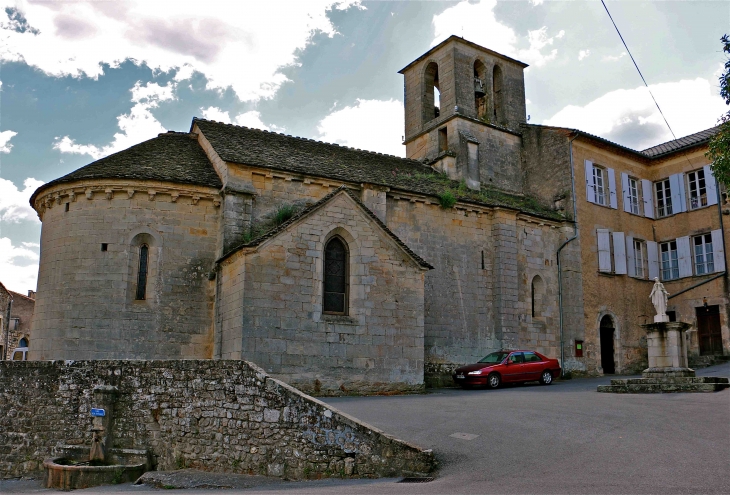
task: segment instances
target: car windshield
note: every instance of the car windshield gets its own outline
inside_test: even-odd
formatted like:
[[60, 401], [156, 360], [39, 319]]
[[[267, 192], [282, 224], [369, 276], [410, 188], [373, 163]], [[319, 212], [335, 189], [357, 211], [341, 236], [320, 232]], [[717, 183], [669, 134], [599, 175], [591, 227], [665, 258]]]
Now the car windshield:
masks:
[[499, 363], [503, 361], [507, 357], [509, 353], [507, 352], [495, 352], [488, 355], [482, 359], [477, 362], [480, 363]]

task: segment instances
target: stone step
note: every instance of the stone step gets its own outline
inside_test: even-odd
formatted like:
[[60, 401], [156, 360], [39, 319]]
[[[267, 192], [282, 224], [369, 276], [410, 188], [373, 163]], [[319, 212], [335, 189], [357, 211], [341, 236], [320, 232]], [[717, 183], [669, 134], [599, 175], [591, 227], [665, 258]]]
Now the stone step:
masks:
[[623, 384], [615, 384], [598, 386], [597, 391], [607, 393], [683, 393], [706, 392], [715, 392], [730, 387], [729, 383], [695, 383], [675, 384], [661, 383], [651, 384], [647, 383], [639, 384], [631, 384], [625, 383]]
[[663, 378], [643, 378], [621, 379], [611, 379], [611, 385], [640, 384], [691, 384], [695, 383], [716, 384], [726, 384], [730, 383], [730, 379], [723, 377], [667, 377]]

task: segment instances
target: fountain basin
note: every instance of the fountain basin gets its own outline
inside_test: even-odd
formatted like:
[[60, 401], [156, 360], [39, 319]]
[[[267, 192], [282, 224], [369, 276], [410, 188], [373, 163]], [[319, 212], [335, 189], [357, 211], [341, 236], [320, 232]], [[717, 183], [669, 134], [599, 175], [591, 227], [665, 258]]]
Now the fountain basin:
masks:
[[[150, 469], [150, 464], [147, 451], [112, 449], [109, 462], [88, 461], [88, 456], [81, 456], [69, 455], [62, 457], [51, 458], [44, 461], [45, 479], [45, 487], [62, 490], [68, 490], [86, 488], [103, 485], [133, 482]], [[67, 449], [67, 453], [72, 452], [76, 449]]]

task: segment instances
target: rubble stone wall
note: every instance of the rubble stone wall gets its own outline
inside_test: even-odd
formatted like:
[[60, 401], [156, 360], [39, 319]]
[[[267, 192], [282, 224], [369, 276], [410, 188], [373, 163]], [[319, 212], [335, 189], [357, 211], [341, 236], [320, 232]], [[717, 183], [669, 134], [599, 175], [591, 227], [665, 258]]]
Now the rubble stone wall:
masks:
[[396, 439], [270, 377], [253, 364], [239, 361], [187, 360], [177, 361], [108, 361], [0, 362], [0, 479], [31, 474], [40, 470], [44, 459], [57, 454], [63, 445], [89, 446], [92, 438], [90, 409], [98, 405], [93, 403], [94, 387], [113, 386], [119, 390], [113, 413], [112, 448], [150, 449], [159, 470], [192, 468], [210, 471], [259, 474], [296, 479], [328, 477], [371, 477], [423, 475], [432, 471], [436, 465], [433, 453]]

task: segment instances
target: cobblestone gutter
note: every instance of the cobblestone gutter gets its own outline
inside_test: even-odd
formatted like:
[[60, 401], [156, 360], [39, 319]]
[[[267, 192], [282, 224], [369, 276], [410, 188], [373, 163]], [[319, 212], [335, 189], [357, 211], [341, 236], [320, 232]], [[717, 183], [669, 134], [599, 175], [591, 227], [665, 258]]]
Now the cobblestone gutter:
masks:
[[114, 448], [149, 449], [159, 470], [192, 468], [218, 472], [257, 474], [294, 479], [330, 477], [387, 477], [424, 475], [434, 470], [436, 462], [432, 452], [404, 442], [335, 409], [266, 374], [254, 364], [240, 361], [185, 360], [181, 361], [94, 361], [0, 362], [0, 479], [36, 473], [42, 468], [43, 459], [56, 454], [61, 446], [90, 446], [93, 388], [102, 385], [115, 386], [119, 389], [112, 435]]

